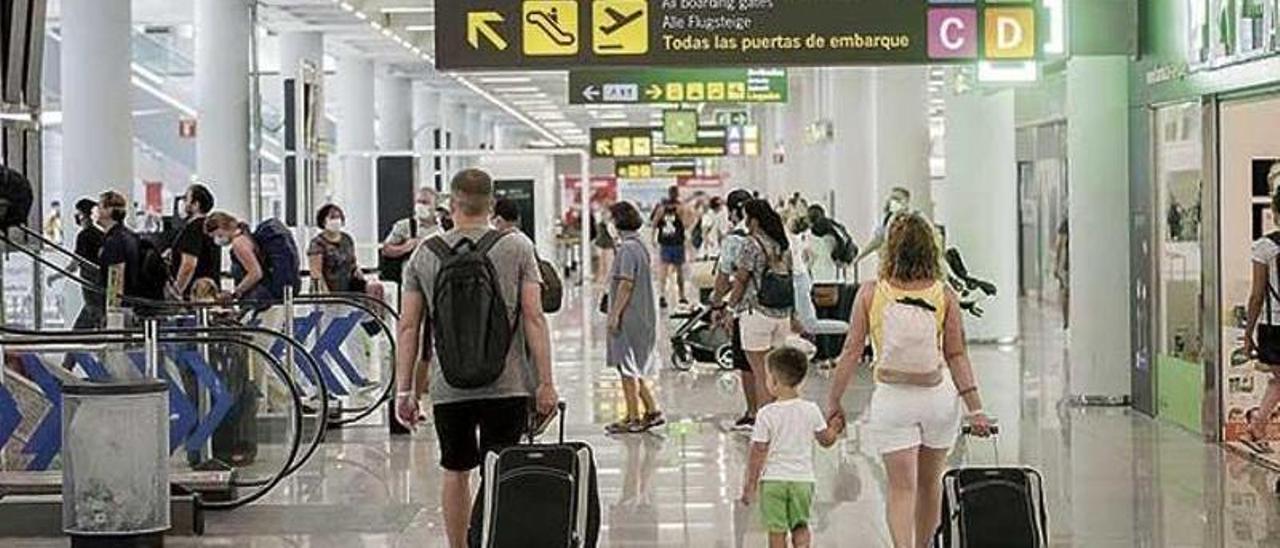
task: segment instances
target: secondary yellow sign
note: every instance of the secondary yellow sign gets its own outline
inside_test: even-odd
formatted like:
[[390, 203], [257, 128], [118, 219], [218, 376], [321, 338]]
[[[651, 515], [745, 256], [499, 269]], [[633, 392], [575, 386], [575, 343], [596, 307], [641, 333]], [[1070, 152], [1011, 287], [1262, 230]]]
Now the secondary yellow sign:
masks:
[[649, 8], [646, 0], [598, 0], [593, 3], [593, 50], [596, 54], [604, 56], [631, 55], [643, 55], [649, 52]]
[[578, 54], [580, 45], [578, 4], [577, 0], [526, 0], [522, 6], [523, 50], [527, 56], [572, 56]]

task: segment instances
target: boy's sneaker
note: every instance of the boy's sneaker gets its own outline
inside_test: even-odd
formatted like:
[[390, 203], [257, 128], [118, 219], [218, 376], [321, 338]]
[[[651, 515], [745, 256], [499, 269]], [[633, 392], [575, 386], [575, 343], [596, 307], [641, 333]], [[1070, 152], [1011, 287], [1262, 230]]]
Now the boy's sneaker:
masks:
[[753, 430], [755, 423], [755, 418], [745, 415], [736, 421], [733, 427], [733, 430], [738, 431], [749, 431]]

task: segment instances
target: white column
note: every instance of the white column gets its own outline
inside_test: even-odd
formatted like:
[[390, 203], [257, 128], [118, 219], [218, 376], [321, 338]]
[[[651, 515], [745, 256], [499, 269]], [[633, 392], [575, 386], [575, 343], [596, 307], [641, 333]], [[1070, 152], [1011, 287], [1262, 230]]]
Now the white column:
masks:
[[993, 282], [1000, 290], [996, 297], [980, 303], [986, 314], [979, 320], [966, 315], [968, 337], [978, 341], [1011, 341], [1019, 336], [1018, 289], [1018, 223], [1016, 138], [1013, 91], [1005, 90], [993, 94], [977, 93], [948, 97], [946, 106], [948, 166], [947, 177], [936, 200], [941, 206], [937, 220], [946, 227], [948, 247], [954, 247], [961, 252], [972, 275]]
[[929, 151], [928, 98], [928, 67], [884, 67], [876, 69], [874, 122], [876, 135], [877, 202], [882, 204], [892, 187], [901, 186], [911, 191], [913, 207], [928, 215], [932, 215], [931, 185], [928, 158]]
[[95, 199], [100, 192], [112, 188], [129, 195], [133, 187], [133, 162], [131, 96], [131, 4], [130, 0], [64, 0], [62, 4], [62, 33], [61, 68], [63, 123], [63, 204], [72, 204], [78, 198], [88, 196]]
[[1129, 266], [1129, 211], [1127, 59], [1120, 56], [1071, 58], [1067, 66], [1067, 137], [1070, 242], [1070, 313], [1073, 319], [1068, 339], [1070, 394], [1074, 396], [1122, 396], [1130, 393]]
[[441, 93], [429, 85], [421, 82], [415, 84], [413, 90], [413, 141], [414, 149], [420, 152], [431, 150], [434, 146], [434, 131], [442, 126], [441, 105]]
[[413, 145], [413, 103], [412, 82], [407, 78], [385, 75], [378, 80], [377, 89], [377, 142], [379, 150], [388, 151], [402, 151], [411, 150]]
[[374, 87], [375, 76], [373, 63], [368, 59], [353, 56], [340, 59], [335, 84], [338, 102], [337, 145], [341, 161], [341, 180], [333, 195], [341, 197], [340, 204], [347, 213], [346, 222], [348, 231], [358, 244], [370, 244], [376, 241], [375, 209], [376, 204], [372, 173], [372, 159], [364, 156], [350, 156], [355, 151], [370, 151], [375, 148], [374, 113], [375, 96]]
[[844, 224], [854, 239], [860, 242], [868, 241], [879, 224], [881, 215], [876, 180], [875, 84], [876, 80], [875, 68], [840, 68], [831, 70], [828, 81], [833, 96], [839, 99], [832, 101], [831, 118], [835, 125], [835, 138], [831, 146], [826, 178], [834, 192], [834, 211], [827, 212]]
[[251, 216], [249, 175], [250, 165], [249, 81], [252, 22], [248, 4], [243, 0], [197, 0], [195, 7], [195, 84], [199, 126], [197, 130], [197, 173], [216, 195], [217, 207], [245, 218]]
[[312, 31], [299, 31], [297, 32], [285, 32], [280, 35], [279, 46], [281, 79], [296, 78], [300, 65], [305, 61], [309, 61], [318, 68], [322, 68], [324, 53], [324, 44], [323, 33]]

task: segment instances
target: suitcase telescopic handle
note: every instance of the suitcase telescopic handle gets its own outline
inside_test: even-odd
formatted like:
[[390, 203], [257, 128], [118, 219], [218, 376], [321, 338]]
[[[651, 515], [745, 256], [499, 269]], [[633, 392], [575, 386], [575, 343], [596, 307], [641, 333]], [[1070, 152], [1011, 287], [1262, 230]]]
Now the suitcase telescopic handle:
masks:
[[566, 410], [567, 406], [565, 401], [561, 400], [557, 402], [557, 409], [559, 417], [559, 442], [562, 446], [565, 442]]
[[[995, 465], [1000, 466], [999, 448], [999, 444], [998, 440], [1000, 431], [999, 425], [994, 423], [989, 426], [990, 437], [994, 450]], [[968, 437], [976, 437], [973, 431], [973, 427], [968, 424], [962, 425], [962, 435]], [[969, 456], [967, 450], [963, 458], [963, 462], [967, 465], [969, 460]]]

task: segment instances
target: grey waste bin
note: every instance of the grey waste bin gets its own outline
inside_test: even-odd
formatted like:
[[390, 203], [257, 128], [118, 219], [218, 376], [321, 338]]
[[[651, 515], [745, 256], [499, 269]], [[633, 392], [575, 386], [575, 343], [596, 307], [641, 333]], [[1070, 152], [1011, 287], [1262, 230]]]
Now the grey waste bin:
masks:
[[143, 379], [113, 383], [68, 383], [63, 389], [62, 443], [63, 491], [63, 528], [74, 546], [159, 546], [170, 527], [169, 436], [169, 406], [166, 382], [158, 380]]

